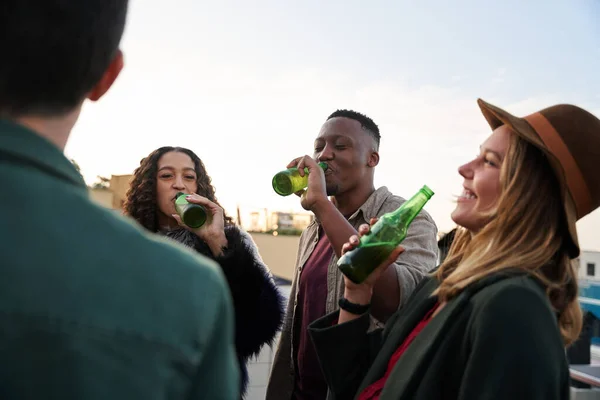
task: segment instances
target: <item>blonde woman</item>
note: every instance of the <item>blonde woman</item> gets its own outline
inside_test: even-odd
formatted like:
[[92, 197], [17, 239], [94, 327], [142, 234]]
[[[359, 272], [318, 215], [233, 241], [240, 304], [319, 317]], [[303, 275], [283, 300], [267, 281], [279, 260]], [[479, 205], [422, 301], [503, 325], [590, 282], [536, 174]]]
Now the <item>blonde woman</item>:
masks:
[[[569, 377], [564, 348], [578, 337], [583, 322], [577, 296], [576, 274], [570, 260], [580, 254], [575, 223], [600, 205], [600, 174], [596, 173], [600, 150], [600, 120], [586, 111], [572, 105], [559, 105], [547, 108], [524, 118], [518, 118], [479, 99], [479, 106], [494, 132], [482, 145], [478, 155], [458, 170], [465, 183], [452, 217], [459, 227], [453, 244], [443, 264], [417, 288], [410, 301], [390, 319], [384, 330], [368, 333], [368, 311], [373, 285], [388, 263], [384, 263], [361, 285], [345, 280], [345, 302], [341, 302], [342, 309], [313, 323], [310, 330], [333, 399], [447, 399], [476, 400], [511, 399], [569, 399]], [[344, 247], [345, 252], [357, 245], [359, 237], [353, 236]], [[369, 226], [363, 225], [358, 232], [363, 235], [369, 231]], [[402, 252], [400, 247], [390, 260]]]

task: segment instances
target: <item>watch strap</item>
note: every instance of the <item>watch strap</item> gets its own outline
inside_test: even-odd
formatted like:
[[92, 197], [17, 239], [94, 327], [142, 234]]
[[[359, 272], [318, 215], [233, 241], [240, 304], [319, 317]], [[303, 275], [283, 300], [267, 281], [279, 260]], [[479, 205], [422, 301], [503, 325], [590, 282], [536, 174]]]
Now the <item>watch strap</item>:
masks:
[[346, 299], [347, 298], [341, 297], [338, 303], [340, 309], [344, 310], [352, 314], [358, 315], [362, 315], [370, 310], [371, 304], [364, 305], [353, 303]]

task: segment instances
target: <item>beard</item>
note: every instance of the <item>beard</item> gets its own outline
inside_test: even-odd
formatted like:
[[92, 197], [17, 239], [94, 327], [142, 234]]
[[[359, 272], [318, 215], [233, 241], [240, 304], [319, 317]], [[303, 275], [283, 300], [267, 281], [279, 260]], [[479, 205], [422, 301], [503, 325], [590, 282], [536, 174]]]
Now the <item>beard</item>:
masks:
[[336, 184], [327, 184], [326, 187], [326, 192], [327, 196], [336, 196], [339, 192], [339, 186]]

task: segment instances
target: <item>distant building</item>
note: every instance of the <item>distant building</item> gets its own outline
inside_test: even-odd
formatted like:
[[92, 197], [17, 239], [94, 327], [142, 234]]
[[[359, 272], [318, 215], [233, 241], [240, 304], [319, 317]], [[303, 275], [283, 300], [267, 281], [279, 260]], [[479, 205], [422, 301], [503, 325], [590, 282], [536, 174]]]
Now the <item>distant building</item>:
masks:
[[120, 210], [122, 210], [126, 198], [126, 194], [131, 182], [133, 175], [129, 174], [130, 175], [112, 175], [110, 179], [108, 188], [90, 188], [90, 196], [92, 200], [105, 207]]
[[293, 229], [302, 231], [310, 224], [313, 218], [313, 214], [305, 214], [286, 212], [282, 212], [276, 211], [270, 213], [269, 217], [270, 219], [270, 223], [266, 230], [293, 230]]
[[250, 232], [301, 232], [311, 223], [314, 217], [311, 213], [282, 212], [280, 211], [270, 211], [265, 208], [263, 209], [256, 209], [251, 211], [246, 215], [249, 215], [248, 223], [243, 226]]
[[600, 280], [600, 251], [582, 251], [579, 257], [575, 261], [575, 265], [578, 269], [578, 277], [581, 279], [596, 279]]
[[596, 251], [586, 251], [584, 250], [574, 262], [574, 266], [578, 270], [579, 290], [579, 300], [583, 309], [594, 314], [596, 318], [600, 318], [600, 271], [598, 271], [600, 264], [600, 252]]

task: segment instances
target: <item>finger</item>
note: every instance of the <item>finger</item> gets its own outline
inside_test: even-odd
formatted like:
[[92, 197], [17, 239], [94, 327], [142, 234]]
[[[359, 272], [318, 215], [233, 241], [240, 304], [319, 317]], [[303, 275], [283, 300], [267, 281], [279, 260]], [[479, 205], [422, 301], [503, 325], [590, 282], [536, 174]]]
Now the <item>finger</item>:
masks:
[[366, 234], [370, 231], [370, 226], [367, 224], [363, 224], [359, 226], [358, 231], [359, 235], [362, 236]]
[[218, 205], [207, 198], [199, 195], [197, 194], [193, 194], [186, 196], [186, 200], [190, 203], [198, 204], [203, 205], [209, 208], [220, 208]]
[[298, 163], [303, 157], [297, 157], [289, 163], [286, 167], [287, 168], [291, 168], [296, 167]]
[[178, 214], [172, 214], [172, 216], [176, 221], [178, 224], [179, 225], [183, 227], [187, 227], [183, 222]]
[[342, 249], [341, 253], [342, 255], [349, 251], [353, 248], [351, 244], [347, 242], [348, 243], [344, 243], [343, 247], [342, 245]]
[[309, 173], [316, 169], [323, 171], [321, 167], [319, 165], [317, 160], [307, 155], [303, 158], [303, 159], [305, 167], [308, 168]]
[[302, 196], [306, 191], [306, 189], [302, 189], [302, 190], [295, 192], [295, 196], [296, 195], [300, 197], [302, 197]]
[[359, 245], [360, 241], [357, 235], [353, 235], [349, 238], [349, 242], [348, 243], [353, 247], [355, 247]]
[[372, 274], [374, 281], [375, 283], [379, 279], [384, 272], [396, 261], [398, 257], [404, 250], [404, 248], [398, 245], [390, 254], [387, 259], [378, 266]]
[[370, 225], [374, 225], [378, 220], [378, 218], [376, 217], [374, 217], [370, 219]]
[[300, 176], [304, 176], [305, 175], [305, 171], [304, 170], [306, 162], [305, 160], [306, 156], [301, 158], [297, 165], [298, 171]]
[[401, 254], [403, 253], [405, 249], [401, 246], [397, 246], [392, 252], [384, 262], [383, 264], [389, 265], [395, 262], [400, 255]]

